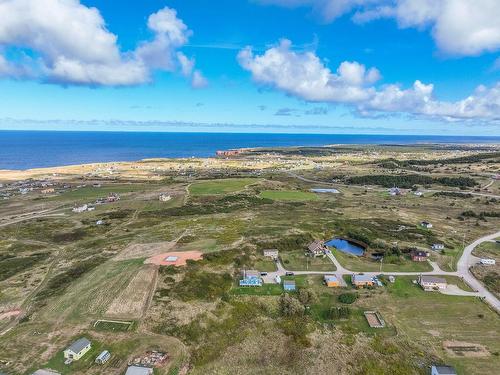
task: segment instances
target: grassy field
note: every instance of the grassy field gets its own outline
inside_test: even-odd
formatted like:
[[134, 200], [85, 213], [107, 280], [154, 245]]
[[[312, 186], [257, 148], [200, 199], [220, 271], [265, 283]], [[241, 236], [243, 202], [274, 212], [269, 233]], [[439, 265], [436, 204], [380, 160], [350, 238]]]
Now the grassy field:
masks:
[[135, 325], [135, 321], [119, 321], [103, 320], [99, 320], [94, 323], [93, 328], [97, 331], [125, 332], [133, 329]]
[[[334, 249], [332, 252], [339, 262], [346, 268], [353, 271], [365, 271], [367, 272], [380, 271], [381, 267], [380, 262], [373, 261], [364, 257], [359, 257], [344, 253], [344, 252]], [[427, 262], [414, 262], [408, 259], [405, 259], [399, 264], [382, 263], [382, 271], [391, 272], [391, 271], [410, 272], [419, 272], [432, 271], [432, 266]]]
[[[170, 355], [170, 364], [174, 360], [182, 358], [183, 354], [183, 349], [178, 340], [167, 337], [163, 338], [146, 334], [138, 334], [129, 332], [127, 339], [122, 336], [115, 337], [107, 335], [102, 335], [88, 332], [84, 332], [80, 335], [72, 338], [66, 345], [80, 337], [86, 337], [91, 341], [92, 345], [91, 349], [80, 360], [72, 362], [69, 366], [64, 364], [63, 349], [57, 352], [43, 367], [53, 369], [63, 374], [92, 374], [115, 373], [123, 373], [131, 354], [142, 355], [148, 350], [154, 349], [166, 352]], [[108, 350], [111, 354], [110, 360], [104, 365], [95, 364], [94, 360], [102, 350]], [[165, 375], [168, 373], [169, 365], [162, 369], [157, 369], [155, 373]]]
[[319, 199], [317, 195], [313, 193], [309, 192], [300, 191], [282, 190], [267, 190], [260, 193], [260, 197], [274, 200], [279, 201], [311, 201]]
[[329, 258], [325, 257], [309, 257], [304, 255], [304, 250], [296, 250], [294, 251], [280, 252], [280, 256], [283, 266], [287, 269], [293, 271], [335, 271], [336, 268]]
[[137, 260], [117, 261], [107, 261], [80, 279], [70, 285], [63, 295], [55, 298], [45, 307], [41, 311], [45, 319], [60, 319], [63, 317], [70, 321], [77, 322], [85, 321], [95, 318], [99, 318], [103, 316], [112, 302], [122, 290], [124, 290], [142, 266], [142, 259]]
[[370, 308], [377, 308], [382, 311], [384, 318], [393, 324], [410, 339], [437, 349], [437, 354], [447, 357], [447, 361], [456, 366], [462, 374], [479, 374], [494, 373], [500, 362], [499, 356], [494, 355], [484, 358], [454, 358], [446, 356], [442, 349], [442, 342], [446, 340], [463, 341], [485, 345], [492, 354], [500, 351], [500, 342], [497, 337], [500, 329], [500, 321], [497, 314], [491, 310], [487, 305], [475, 298], [444, 295], [439, 293], [424, 292], [421, 288], [411, 282], [415, 277], [407, 277], [397, 277], [395, 283], [387, 285], [387, 293], [375, 294], [369, 299], [359, 299], [363, 306]]
[[252, 178], [236, 178], [234, 179], [228, 179], [208, 181], [198, 182], [194, 183], [189, 186], [189, 193], [194, 196], [211, 195], [215, 195], [222, 194], [231, 193], [243, 190], [247, 186], [256, 183], [261, 180]]
[[268, 258], [264, 259], [260, 258], [254, 262], [254, 268], [259, 271], [262, 272], [272, 272], [276, 270], [276, 263]]

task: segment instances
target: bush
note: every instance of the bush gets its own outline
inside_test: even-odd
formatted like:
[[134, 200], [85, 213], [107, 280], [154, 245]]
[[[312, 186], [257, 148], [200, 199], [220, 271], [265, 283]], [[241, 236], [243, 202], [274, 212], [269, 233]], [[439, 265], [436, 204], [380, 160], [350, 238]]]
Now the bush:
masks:
[[355, 293], [344, 293], [340, 295], [339, 294], [338, 299], [339, 301], [346, 304], [351, 304], [355, 302], [358, 297], [359, 296]]
[[299, 301], [291, 296], [287, 292], [280, 297], [279, 305], [280, 309], [280, 314], [283, 316], [290, 317], [299, 315], [303, 315], [304, 311], [304, 308]]
[[221, 297], [229, 291], [232, 283], [232, 278], [228, 273], [220, 274], [193, 269], [188, 271], [187, 271], [182, 281], [175, 285], [173, 291], [180, 299], [185, 301], [198, 299], [211, 301]]
[[330, 319], [334, 320], [337, 319], [345, 319], [349, 318], [351, 314], [351, 310], [349, 307], [343, 306], [341, 307], [332, 307], [330, 310]]

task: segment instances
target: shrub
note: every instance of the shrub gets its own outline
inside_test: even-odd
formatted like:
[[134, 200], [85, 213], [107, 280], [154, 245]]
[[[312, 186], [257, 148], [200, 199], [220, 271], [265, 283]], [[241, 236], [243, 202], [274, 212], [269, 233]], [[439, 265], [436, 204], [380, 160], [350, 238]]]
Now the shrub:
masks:
[[346, 304], [351, 304], [355, 302], [358, 296], [356, 293], [344, 293], [340, 295], [339, 294], [338, 299], [339, 301]]

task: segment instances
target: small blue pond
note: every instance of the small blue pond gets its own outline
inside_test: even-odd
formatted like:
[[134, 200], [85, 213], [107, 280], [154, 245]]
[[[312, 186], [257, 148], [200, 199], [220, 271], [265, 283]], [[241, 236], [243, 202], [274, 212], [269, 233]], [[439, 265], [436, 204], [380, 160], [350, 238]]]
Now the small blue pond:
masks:
[[337, 189], [331, 188], [315, 188], [310, 190], [313, 192], [318, 193], [333, 193], [337, 194], [340, 193]]
[[327, 244], [326, 245], [330, 247], [334, 247], [339, 250], [346, 253], [357, 256], [362, 256], [364, 253], [365, 249], [361, 246], [347, 240], [340, 238], [335, 238], [325, 243]]

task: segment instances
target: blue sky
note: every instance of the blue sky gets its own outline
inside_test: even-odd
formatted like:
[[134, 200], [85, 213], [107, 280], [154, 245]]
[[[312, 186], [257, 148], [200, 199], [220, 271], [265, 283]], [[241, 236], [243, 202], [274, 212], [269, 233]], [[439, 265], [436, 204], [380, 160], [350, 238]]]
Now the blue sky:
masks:
[[[0, 129], [10, 129], [216, 131], [244, 131], [346, 133], [379, 133], [500, 135], [500, 20], [495, 16], [500, 10], [495, 0], [432, 0], [243, 0], [149, 0], [95, 1], [59, 0], [0, 0]], [[460, 21], [463, 11], [471, 16], [466, 22]]]

